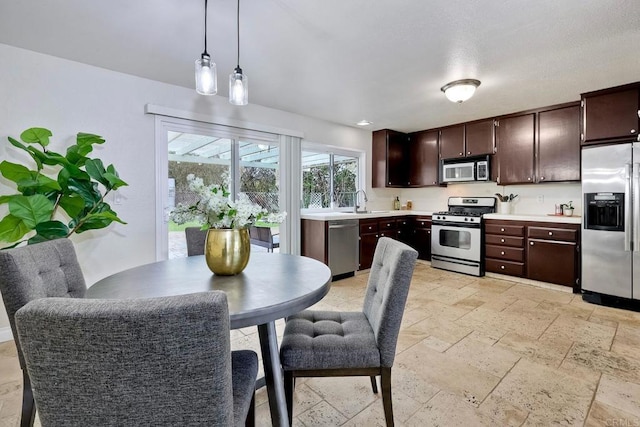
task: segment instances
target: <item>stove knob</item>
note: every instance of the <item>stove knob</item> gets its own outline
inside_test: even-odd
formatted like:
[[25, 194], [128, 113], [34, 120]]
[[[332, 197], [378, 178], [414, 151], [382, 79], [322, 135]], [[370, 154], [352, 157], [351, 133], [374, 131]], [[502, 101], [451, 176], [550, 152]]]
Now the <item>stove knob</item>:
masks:
[[463, 219], [466, 221], [467, 221], [470, 219], [468, 218]]

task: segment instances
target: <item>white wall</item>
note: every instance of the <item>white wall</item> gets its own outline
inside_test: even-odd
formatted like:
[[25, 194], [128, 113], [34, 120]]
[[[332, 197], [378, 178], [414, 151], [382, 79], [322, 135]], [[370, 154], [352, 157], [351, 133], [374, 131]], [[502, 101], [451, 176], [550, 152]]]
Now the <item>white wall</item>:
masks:
[[[88, 285], [112, 273], [155, 260], [155, 175], [154, 116], [144, 114], [144, 105], [151, 104], [210, 115], [211, 119], [222, 118], [300, 131], [313, 142], [371, 150], [371, 132], [339, 125], [252, 104], [241, 108], [230, 105], [225, 97], [200, 97], [194, 90], [140, 78], [0, 44], [0, 57], [3, 65], [0, 70], [0, 159], [25, 163], [31, 160], [7, 143], [7, 136], [18, 138], [23, 130], [35, 126], [49, 128], [53, 133], [51, 150], [63, 152], [79, 131], [99, 134], [107, 140], [106, 144], [94, 150], [94, 155], [101, 157], [106, 164], [113, 163], [121, 176], [130, 185], [120, 190], [124, 203], [112, 207], [128, 225], [116, 224], [106, 229], [87, 232], [72, 238]], [[8, 323], [4, 310], [0, 310], [0, 341], [10, 338], [6, 335]], [[0, 194], [14, 194], [16, 186], [0, 177]], [[6, 205], [0, 209], [0, 217], [6, 212]]]

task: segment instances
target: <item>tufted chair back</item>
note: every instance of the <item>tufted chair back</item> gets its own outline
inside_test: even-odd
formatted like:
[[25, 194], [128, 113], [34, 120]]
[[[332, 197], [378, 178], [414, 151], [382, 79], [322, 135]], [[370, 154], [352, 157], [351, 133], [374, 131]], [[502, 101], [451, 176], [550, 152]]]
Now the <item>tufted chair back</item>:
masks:
[[377, 244], [370, 273], [364, 301], [363, 311], [371, 325], [380, 351], [381, 366], [390, 368], [393, 364], [397, 340], [410, 284], [418, 252], [402, 243], [386, 237], [381, 237]]
[[64, 238], [22, 247], [4, 250], [0, 250], [0, 289], [18, 351], [19, 360], [22, 370], [26, 370], [15, 324], [15, 313], [30, 301], [41, 298], [56, 297], [84, 298], [86, 290], [86, 285], [84, 277], [78, 262], [72, 242], [68, 239]]

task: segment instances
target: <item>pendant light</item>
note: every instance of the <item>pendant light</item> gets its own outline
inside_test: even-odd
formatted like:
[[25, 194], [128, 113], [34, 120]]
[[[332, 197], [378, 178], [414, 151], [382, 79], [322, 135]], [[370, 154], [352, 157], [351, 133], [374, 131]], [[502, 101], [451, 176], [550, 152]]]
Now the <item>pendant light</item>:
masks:
[[207, 51], [207, 0], [205, 0], [205, 11], [204, 18], [205, 16], [204, 35], [204, 50], [201, 56], [201, 58], [195, 61], [195, 70], [196, 90], [199, 94], [206, 95], [215, 95], [217, 92], [217, 77], [216, 64], [211, 59]]
[[239, 65], [240, 51], [240, 41], [239, 18], [239, 14], [240, 0], [237, 0], [237, 66], [234, 71], [229, 77], [229, 102], [234, 105], [248, 105], [248, 77], [243, 72]]
[[443, 86], [441, 89], [445, 94], [445, 95], [451, 102], [461, 103], [467, 100], [472, 97], [476, 89], [481, 83], [479, 80], [471, 79], [464, 79], [451, 82]]

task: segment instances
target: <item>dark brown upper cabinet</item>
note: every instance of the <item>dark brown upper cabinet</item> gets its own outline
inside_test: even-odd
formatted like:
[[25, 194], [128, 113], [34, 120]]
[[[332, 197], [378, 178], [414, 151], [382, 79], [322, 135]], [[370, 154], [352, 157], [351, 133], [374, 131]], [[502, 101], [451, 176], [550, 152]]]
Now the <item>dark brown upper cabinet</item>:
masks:
[[414, 187], [420, 187], [438, 185], [438, 171], [439, 167], [438, 156], [438, 130], [424, 131], [409, 134], [409, 186]]
[[409, 178], [409, 169], [407, 166], [408, 140], [407, 134], [387, 129], [374, 131], [372, 135], [372, 188], [389, 187], [404, 187], [408, 186]]
[[498, 169], [497, 184], [502, 185], [529, 183], [535, 182], [534, 165], [535, 121], [535, 113], [505, 117], [497, 120], [496, 134], [496, 138], [498, 158]]
[[569, 106], [538, 112], [537, 160], [537, 182], [580, 181], [580, 105], [576, 102]]
[[465, 157], [465, 127], [463, 123], [459, 125], [447, 127], [440, 129], [440, 157], [443, 159], [452, 159]]
[[440, 159], [452, 159], [485, 155], [494, 153], [494, 122], [492, 118], [479, 121], [473, 122], [442, 128], [440, 131]]
[[569, 181], [580, 181], [580, 108], [579, 101], [537, 109], [496, 119], [497, 169], [496, 182], [501, 185]]
[[629, 141], [639, 141], [638, 136], [640, 124], [640, 82], [603, 90], [582, 94], [583, 120], [583, 130], [582, 141], [583, 145], [596, 144], [602, 142]]

